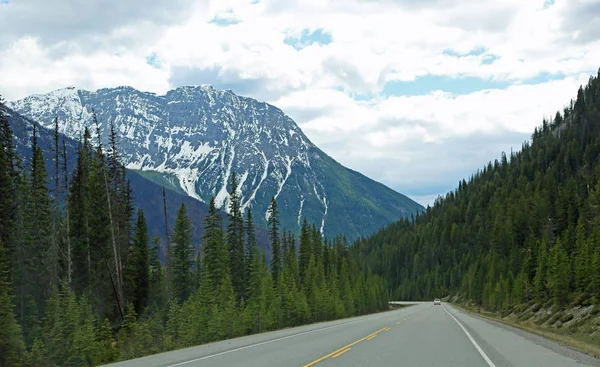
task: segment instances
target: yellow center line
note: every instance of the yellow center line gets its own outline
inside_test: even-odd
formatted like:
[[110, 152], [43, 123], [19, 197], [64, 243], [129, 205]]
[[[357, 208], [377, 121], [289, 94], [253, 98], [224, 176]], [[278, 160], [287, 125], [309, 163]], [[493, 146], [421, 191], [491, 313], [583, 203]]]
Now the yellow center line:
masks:
[[386, 327], [383, 328], [358, 340], [345, 346], [334, 351], [324, 356], [305, 365], [302, 367], [309, 367], [314, 365], [334, 355], [338, 354], [338, 353], [355, 345], [362, 341], [363, 341], [374, 335], [378, 334], [386, 329]]
[[367, 341], [371, 340], [377, 336], [378, 335], [372, 335], [371, 337], [367, 338]]
[[399, 321], [395, 324], [399, 324], [403, 321]]
[[344, 350], [333, 356], [332, 357], [332, 358], [336, 358], [347, 352], [351, 350], [351, 348], [348, 348]]

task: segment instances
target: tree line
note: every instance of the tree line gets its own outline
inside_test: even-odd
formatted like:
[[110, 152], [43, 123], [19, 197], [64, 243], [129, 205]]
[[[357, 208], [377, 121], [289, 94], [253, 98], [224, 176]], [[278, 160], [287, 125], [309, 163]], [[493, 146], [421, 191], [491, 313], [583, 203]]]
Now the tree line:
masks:
[[[17, 154], [7, 114], [0, 110], [0, 326], [0, 366], [91, 366], [253, 333], [383, 310], [387, 308], [387, 284], [382, 278], [361, 265], [349, 249], [345, 238], [324, 239], [316, 227], [304, 221], [298, 237], [280, 227], [277, 203], [273, 197], [268, 213], [271, 261], [258, 249], [251, 210], [242, 213], [238, 179], [234, 173], [229, 182], [228, 223], [226, 227], [213, 199], [206, 218], [189, 218], [185, 206], [181, 204], [173, 229], [167, 226], [164, 241], [159, 237], [149, 238], [144, 212], [135, 208], [134, 194], [119, 156], [118, 138], [114, 125], [110, 124], [108, 144], [103, 145], [99, 124], [94, 116], [95, 138], [87, 127], [78, 144], [76, 165], [71, 172], [68, 168], [66, 146], [55, 119], [50, 182], [42, 148], [37, 141], [39, 127], [35, 125], [31, 142], [32, 158], [28, 164]], [[191, 222], [203, 219], [206, 228], [201, 244], [192, 244]]]
[[587, 85], [579, 88], [577, 98], [551, 119], [544, 119], [541, 126], [535, 129], [530, 141], [523, 143], [521, 151], [502, 155], [469, 178], [460, 182], [457, 189], [436, 200], [434, 205], [418, 216], [392, 224], [371, 237], [357, 242], [355, 250], [362, 262], [387, 280], [392, 297], [398, 299], [428, 299], [450, 295], [458, 295], [491, 310], [507, 310], [519, 305], [536, 304], [547, 307], [598, 304], [600, 300], [600, 70], [597, 76], [591, 77]]

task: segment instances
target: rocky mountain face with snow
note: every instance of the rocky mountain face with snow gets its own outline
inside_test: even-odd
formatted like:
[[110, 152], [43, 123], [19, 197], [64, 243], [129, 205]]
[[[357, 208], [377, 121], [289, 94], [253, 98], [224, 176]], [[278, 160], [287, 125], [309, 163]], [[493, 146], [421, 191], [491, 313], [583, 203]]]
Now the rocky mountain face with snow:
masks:
[[408, 198], [358, 173], [343, 167], [311, 143], [294, 121], [274, 106], [207, 86], [177, 88], [163, 95], [141, 92], [129, 87], [103, 89], [93, 92], [72, 88], [61, 89], [42, 95], [33, 95], [24, 99], [6, 103], [14, 110], [48, 127], [52, 126], [55, 117], [59, 117], [60, 133], [77, 140], [86, 126], [96, 131], [91, 119], [95, 110], [103, 140], [107, 140], [110, 122], [114, 123], [118, 135], [122, 160], [128, 168], [157, 183], [206, 203], [214, 196], [218, 206], [226, 210], [228, 202], [228, 183], [233, 172], [238, 175], [243, 208], [251, 208], [260, 225], [266, 224], [268, 204], [271, 198], [276, 197], [280, 209], [281, 225], [297, 233], [303, 217], [318, 226], [327, 238], [343, 233], [351, 239], [372, 233], [386, 224], [421, 210], [421, 206]]

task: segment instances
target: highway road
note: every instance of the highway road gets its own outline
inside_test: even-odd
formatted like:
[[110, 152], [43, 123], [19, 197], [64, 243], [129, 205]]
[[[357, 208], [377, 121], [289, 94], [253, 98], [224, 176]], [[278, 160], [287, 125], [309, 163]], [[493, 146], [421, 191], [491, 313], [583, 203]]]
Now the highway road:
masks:
[[427, 302], [383, 313], [299, 327], [228, 340], [117, 363], [109, 366], [130, 367], [138, 366], [189, 367], [197, 366], [208, 367], [238, 366], [259, 367], [289, 366], [308, 367], [354, 366], [375, 367], [399, 366], [422, 367], [567, 367], [600, 366], [600, 360], [523, 331], [472, 316], [447, 304], [437, 305]]

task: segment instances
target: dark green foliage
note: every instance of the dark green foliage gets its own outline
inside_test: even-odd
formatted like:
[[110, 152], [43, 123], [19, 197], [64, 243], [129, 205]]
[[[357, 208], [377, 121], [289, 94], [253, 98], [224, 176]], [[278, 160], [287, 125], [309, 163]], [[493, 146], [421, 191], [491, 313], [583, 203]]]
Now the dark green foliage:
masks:
[[308, 224], [306, 218], [304, 218], [301, 230], [300, 238], [299, 251], [299, 274], [301, 281], [304, 281], [306, 271], [308, 267], [309, 262], [312, 251], [311, 244], [311, 239], [309, 233], [309, 229]]
[[577, 99], [551, 121], [544, 120], [541, 127], [535, 129], [530, 142], [525, 142], [520, 152], [501, 155], [500, 159], [490, 163], [467, 180], [460, 181], [457, 189], [436, 200], [433, 206], [412, 220], [402, 220], [388, 226], [368, 239], [358, 240], [353, 250], [375, 273], [385, 278], [394, 299], [426, 299], [458, 294], [491, 310], [508, 309], [515, 305], [533, 301], [541, 305], [563, 307], [595, 297], [596, 303], [600, 297], [600, 183], [600, 78], [594, 77], [578, 91]]
[[[144, 212], [140, 209], [138, 212], [138, 217], [133, 241], [133, 245], [127, 259], [125, 275], [128, 282], [128, 290], [130, 294], [129, 298], [135, 308], [136, 314], [141, 314], [147, 304], [150, 278], [148, 229], [145, 221]], [[155, 262], [154, 266], [157, 266]], [[152, 270], [157, 271], [157, 269]]]
[[[222, 219], [212, 200], [205, 224], [202, 251], [194, 253], [191, 234], [192, 222], [204, 218], [189, 218], [184, 205], [180, 206], [169, 246], [161, 247], [160, 238], [154, 238], [150, 248], [145, 213], [140, 210], [133, 228], [133, 193], [118, 158], [117, 136], [112, 125], [107, 152], [99, 143], [94, 146], [90, 132], [86, 130], [79, 145], [75, 169], [69, 176], [64, 155], [61, 180], [64, 185], [55, 191], [56, 202], [51, 201], [41, 148], [34, 139], [30, 169], [21, 169], [10, 145], [10, 132], [0, 123], [0, 148], [0, 210], [2, 231], [0, 240], [0, 365], [52, 366], [57, 365], [99, 365], [182, 347], [312, 322], [356, 315], [387, 309], [386, 283], [361, 264], [360, 259], [349, 250], [343, 236], [326, 242], [316, 227], [306, 223], [301, 242], [279, 224], [277, 203], [273, 199], [269, 213], [270, 237], [274, 252], [270, 270], [265, 255], [259, 251], [251, 212], [243, 219], [234, 175], [231, 185], [229, 226], [225, 237]], [[301, 282], [296, 243], [310, 255], [305, 267], [308, 282]], [[54, 151], [56, 161], [58, 141], [55, 134]], [[167, 278], [167, 265], [173, 270]]]
[[[246, 217], [245, 225], [246, 241], [246, 262], [245, 266], [246, 272], [246, 282], [245, 286], [247, 291], [250, 289], [252, 269], [255, 263], [255, 260], [258, 260], [259, 255], [259, 251], [258, 244], [256, 238], [254, 224], [251, 209], [248, 209]], [[246, 299], [248, 295], [246, 292]]]
[[192, 274], [191, 275], [192, 261], [192, 251], [191, 226], [190, 221], [187, 215], [185, 206], [183, 203], [179, 209], [173, 232], [172, 262], [173, 286], [173, 296], [180, 304], [187, 299], [191, 290]]
[[274, 280], [278, 279], [279, 274], [281, 269], [281, 255], [281, 247], [279, 233], [279, 212], [277, 208], [277, 204], [274, 197], [273, 197], [267, 213], [268, 219], [268, 224], [269, 236], [271, 247], [271, 270], [272, 276]]
[[[3, 325], [0, 328], [0, 366], [6, 366], [17, 365], [24, 350], [24, 344], [21, 338], [21, 329], [15, 317], [15, 312], [14, 298], [12, 292], [12, 286], [8, 279], [9, 274], [8, 270], [10, 262], [8, 256], [8, 251], [0, 238], [0, 325]], [[0, 151], [0, 158], [2, 153]]]
[[209, 212], [205, 220], [205, 232], [203, 238], [204, 264], [204, 275], [209, 281], [213, 290], [218, 289], [222, 279], [229, 270], [228, 268], [227, 253], [225, 247], [222, 219], [215, 206], [214, 198], [210, 200]]
[[229, 222], [227, 230], [227, 243], [229, 255], [229, 266], [231, 274], [231, 280], [236, 299], [239, 303], [245, 294], [245, 287], [246, 281], [244, 235], [245, 235], [243, 215], [241, 211], [240, 196], [239, 198], [237, 175], [233, 173], [230, 180], [231, 189], [229, 199]]

